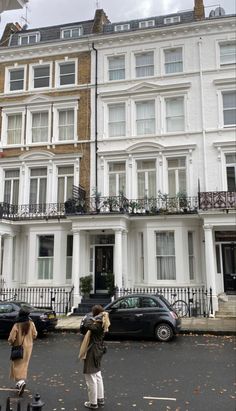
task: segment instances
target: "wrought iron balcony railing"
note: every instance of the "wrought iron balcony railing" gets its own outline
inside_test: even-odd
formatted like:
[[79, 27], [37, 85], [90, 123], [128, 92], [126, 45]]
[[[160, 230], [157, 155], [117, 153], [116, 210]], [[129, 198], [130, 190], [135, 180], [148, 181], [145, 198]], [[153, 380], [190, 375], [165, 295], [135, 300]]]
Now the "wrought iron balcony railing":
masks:
[[198, 196], [192, 197], [182, 196], [170, 197], [162, 194], [155, 198], [129, 199], [123, 196], [115, 196], [105, 197], [97, 196], [81, 199], [70, 199], [63, 203], [36, 204], [16, 205], [5, 203], [0, 203], [0, 218], [11, 220], [50, 219], [60, 219], [75, 215], [103, 214], [118, 213], [140, 216], [149, 215], [174, 214], [183, 214], [196, 213], [200, 210], [221, 209], [236, 209], [236, 192], [201, 192]]
[[199, 195], [199, 209], [203, 210], [216, 209], [236, 209], [236, 192], [222, 191], [218, 192], [200, 192]]

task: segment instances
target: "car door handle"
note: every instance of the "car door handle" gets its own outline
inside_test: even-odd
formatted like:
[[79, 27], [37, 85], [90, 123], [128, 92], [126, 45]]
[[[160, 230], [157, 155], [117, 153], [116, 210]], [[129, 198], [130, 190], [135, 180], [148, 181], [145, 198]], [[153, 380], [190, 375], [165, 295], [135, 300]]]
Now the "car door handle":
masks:
[[142, 317], [144, 315], [141, 313], [139, 314], [135, 314], [136, 317]]

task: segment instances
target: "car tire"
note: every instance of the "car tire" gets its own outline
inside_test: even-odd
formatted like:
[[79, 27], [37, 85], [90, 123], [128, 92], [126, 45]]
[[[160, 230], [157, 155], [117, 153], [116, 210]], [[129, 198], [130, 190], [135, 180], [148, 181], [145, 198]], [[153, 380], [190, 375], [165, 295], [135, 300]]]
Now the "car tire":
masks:
[[155, 335], [156, 339], [163, 342], [167, 342], [171, 340], [173, 337], [173, 330], [171, 326], [169, 324], [165, 323], [160, 323], [162, 324], [158, 324], [155, 329]]

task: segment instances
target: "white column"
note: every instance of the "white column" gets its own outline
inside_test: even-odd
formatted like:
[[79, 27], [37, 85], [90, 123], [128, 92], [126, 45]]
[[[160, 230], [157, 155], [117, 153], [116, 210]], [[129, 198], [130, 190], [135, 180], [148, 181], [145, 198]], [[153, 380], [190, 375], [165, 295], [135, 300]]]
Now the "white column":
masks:
[[5, 287], [11, 287], [13, 286], [12, 282], [13, 262], [13, 240], [14, 236], [12, 235], [6, 235], [4, 238], [4, 252], [2, 266], [2, 276], [4, 277], [5, 281]]
[[128, 267], [127, 260], [127, 256], [128, 252], [127, 247], [128, 245], [127, 241], [127, 237], [128, 231], [126, 230], [124, 230], [122, 235], [123, 255], [123, 276], [122, 274], [123, 281], [122, 281], [124, 286], [126, 287], [130, 285], [129, 282], [128, 274], [128, 270], [127, 265]]
[[204, 225], [205, 243], [205, 250], [206, 272], [206, 277], [207, 287], [208, 293], [210, 288], [212, 289], [213, 311], [213, 316], [218, 307], [218, 300], [216, 294], [216, 270], [214, 253], [213, 232], [213, 226], [208, 224]]
[[73, 250], [72, 271], [72, 283], [74, 286], [74, 302], [76, 306], [80, 300], [79, 287], [80, 267], [80, 239], [81, 235], [80, 234], [80, 230], [74, 230], [73, 233]]
[[123, 286], [122, 281], [122, 231], [123, 230], [119, 229], [115, 231], [115, 246], [114, 266], [115, 286], [116, 286], [119, 288], [121, 288]]

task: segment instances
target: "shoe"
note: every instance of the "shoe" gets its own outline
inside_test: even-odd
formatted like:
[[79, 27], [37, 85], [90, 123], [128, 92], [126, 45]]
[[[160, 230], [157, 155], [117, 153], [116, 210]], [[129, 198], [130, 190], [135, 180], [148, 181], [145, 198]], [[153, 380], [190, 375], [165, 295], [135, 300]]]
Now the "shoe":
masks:
[[19, 396], [23, 395], [26, 384], [24, 380], [20, 385], [19, 383], [18, 394]]
[[97, 402], [99, 407], [104, 407], [105, 403], [104, 398], [100, 398], [102, 399], [98, 399]]
[[84, 405], [86, 408], [93, 409], [97, 409], [98, 407], [98, 405], [97, 404], [93, 404], [89, 402], [85, 402]]

